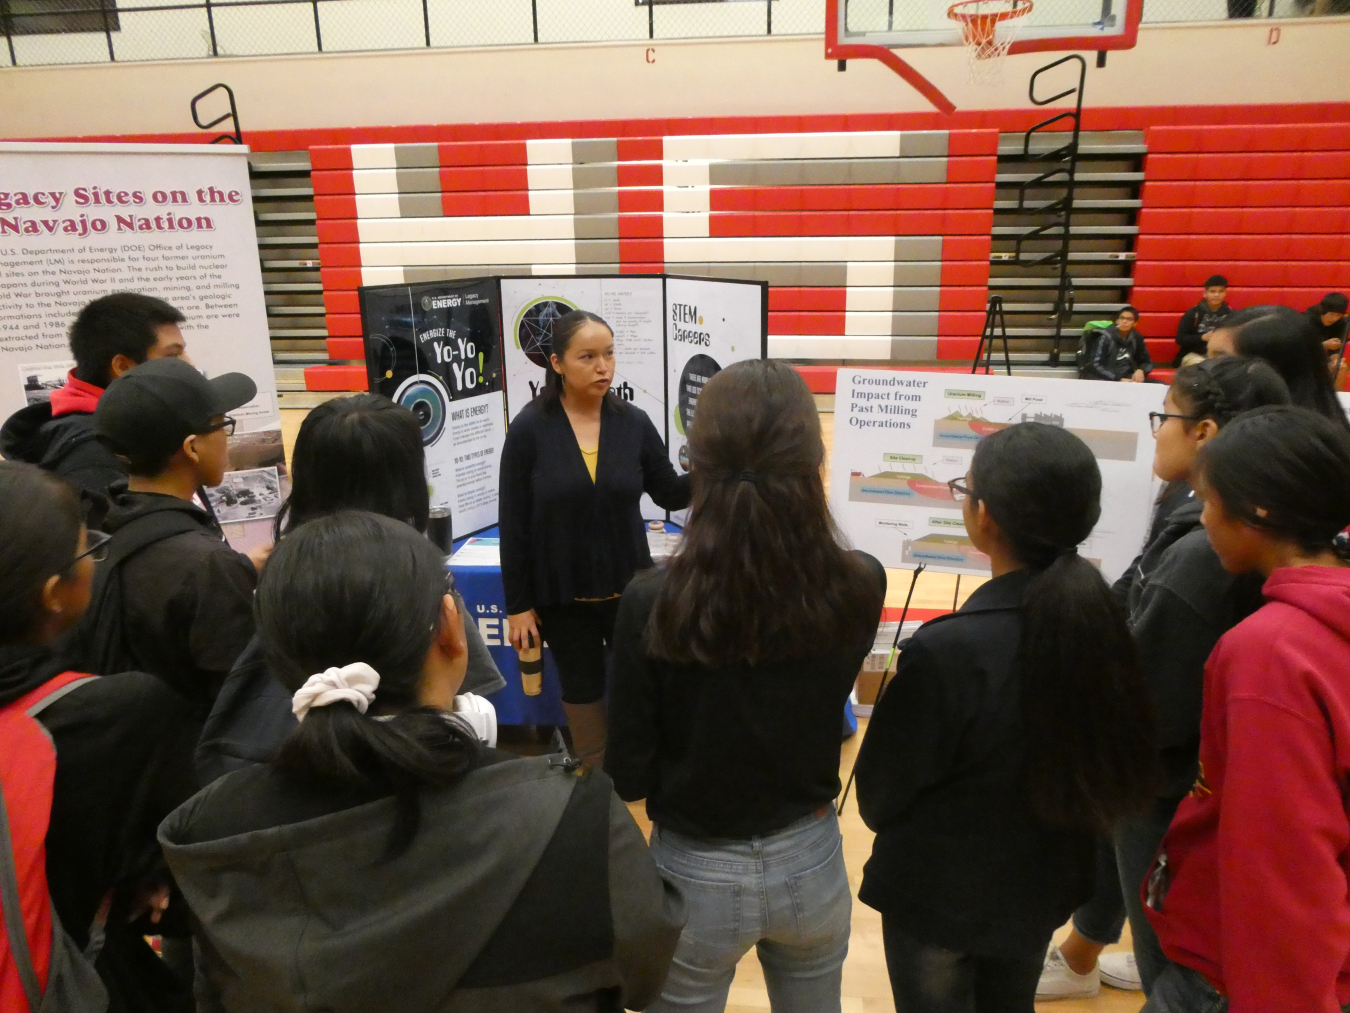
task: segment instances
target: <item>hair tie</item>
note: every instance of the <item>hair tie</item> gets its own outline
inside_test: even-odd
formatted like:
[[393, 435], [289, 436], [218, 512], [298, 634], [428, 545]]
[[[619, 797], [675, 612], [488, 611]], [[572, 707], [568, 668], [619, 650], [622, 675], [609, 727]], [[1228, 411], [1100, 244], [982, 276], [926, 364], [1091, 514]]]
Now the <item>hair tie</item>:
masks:
[[360, 714], [366, 713], [380, 682], [380, 676], [369, 664], [357, 662], [339, 668], [335, 667], [311, 676], [292, 697], [292, 711], [298, 721], [303, 721], [307, 713], [313, 708], [324, 707], [340, 701], [350, 702]]
[[738, 479], [739, 482], [747, 482], [751, 484], [757, 484], [757, 476], [755, 472], [747, 469], [740, 472]]
[[1334, 536], [1332, 543], [1332, 547], [1335, 554], [1343, 561], [1350, 562], [1350, 527], [1347, 527]]

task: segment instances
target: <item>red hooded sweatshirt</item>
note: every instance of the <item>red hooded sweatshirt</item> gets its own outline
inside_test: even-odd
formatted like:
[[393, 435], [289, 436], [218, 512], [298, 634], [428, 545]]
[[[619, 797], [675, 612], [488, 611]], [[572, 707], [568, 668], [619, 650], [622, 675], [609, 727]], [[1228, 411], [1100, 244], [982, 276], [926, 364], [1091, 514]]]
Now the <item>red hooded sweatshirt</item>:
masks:
[[1159, 909], [1147, 912], [1168, 957], [1202, 974], [1230, 1000], [1230, 1013], [1338, 1013], [1350, 1000], [1350, 747], [1350, 569], [1308, 566], [1275, 570], [1263, 588], [1267, 604], [1220, 639], [1206, 666], [1200, 751], [1201, 773], [1190, 796], [1181, 803], [1162, 846], [1172, 880]]
[[83, 413], [93, 413], [104, 389], [79, 379], [75, 375], [74, 370], [70, 370], [65, 386], [53, 391], [50, 398], [52, 416], [57, 417], [74, 412]]

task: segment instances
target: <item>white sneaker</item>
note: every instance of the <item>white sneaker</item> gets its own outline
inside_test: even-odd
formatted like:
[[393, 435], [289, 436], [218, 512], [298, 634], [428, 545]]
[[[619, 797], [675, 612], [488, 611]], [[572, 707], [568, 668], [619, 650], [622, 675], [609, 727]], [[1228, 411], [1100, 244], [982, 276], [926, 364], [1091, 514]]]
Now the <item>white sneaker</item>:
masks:
[[1052, 944], [1048, 951], [1037, 988], [1036, 999], [1041, 1000], [1076, 998], [1090, 998], [1098, 995], [1101, 981], [1099, 969], [1095, 968], [1087, 974], [1078, 974], [1068, 966], [1058, 946]]
[[1098, 965], [1101, 983], [1116, 989], [1142, 991], [1141, 981], [1133, 951], [1102, 953]]

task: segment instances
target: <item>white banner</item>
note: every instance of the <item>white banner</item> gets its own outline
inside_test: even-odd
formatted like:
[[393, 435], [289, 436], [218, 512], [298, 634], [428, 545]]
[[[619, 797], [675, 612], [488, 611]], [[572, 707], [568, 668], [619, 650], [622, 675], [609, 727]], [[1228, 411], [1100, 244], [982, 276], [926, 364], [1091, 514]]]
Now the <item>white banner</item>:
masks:
[[[662, 278], [633, 275], [620, 277], [523, 277], [501, 279], [503, 335], [508, 413], [513, 418], [541, 390], [547, 374], [552, 321], [576, 308], [600, 315], [613, 328], [615, 341], [615, 374], [612, 389], [620, 397], [645, 411], [659, 432], [663, 432], [664, 376]], [[665, 515], [645, 494], [641, 506], [643, 518], [657, 519]]]
[[236, 370], [250, 375], [259, 387], [255, 401], [233, 413], [244, 432], [278, 425], [276, 394], [245, 148], [231, 145], [145, 145], [4, 143], [0, 145], [0, 420], [47, 392], [69, 366], [68, 329], [82, 305], [116, 290], [141, 292], [162, 298], [183, 312], [188, 355], [209, 377]]
[[1097, 458], [1103, 482], [1101, 519], [1080, 551], [1098, 565], [1109, 582], [1117, 579], [1143, 547], [1153, 506], [1153, 448], [1148, 413], [1159, 409], [1167, 388], [1159, 385], [964, 374], [840, 369], [837, 378], [830, 495], [832, 508], [842, 529], [857, 548], [872, 553], [887, 567], [912, 567], [921, 562], [942, 572], [988, 574], [989, 559], [973, 547], [965, 531], [962, 512], [945, 483], [966, 474], [975, 448], [983, 437], [1025, 420], [1063, 426], [1083, 439]]
[[[666, 279], [667, 405], [668, 452], [678, 473], [688, 473], [687, 435], [703, 387], [712, 376], [733, 362], [764, 357], [765, 340], [766, 287], [760, 284], [670, 277]], [[683, 525], [686, 511], [673, 512], [672, 518]]]

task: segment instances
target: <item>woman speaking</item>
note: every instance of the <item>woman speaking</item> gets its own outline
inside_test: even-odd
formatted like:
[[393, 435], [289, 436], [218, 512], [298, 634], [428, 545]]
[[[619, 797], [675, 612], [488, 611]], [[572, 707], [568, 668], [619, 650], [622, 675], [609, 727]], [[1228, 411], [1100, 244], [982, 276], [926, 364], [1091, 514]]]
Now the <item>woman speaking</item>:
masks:
[[676, 475], [661, 437], [647, 414], [610, 393], [615, 368], [613, 331], [599, 316], [576, 310], [554, 321], [546, 389], [513, 420], [503, 446], [500, 477], [500, 550], [510, 641], [518, 651], [547, 640], [557, 665], [575, 754], [587, 767], [602, 767], [607, 731], [605, 708], [605, 647], [611, 642], [621, 593], [637, 571], [652, 566], [639, 504], [644, 491], [664, 509], [677, 510], [690, 504], [689, 477]]

